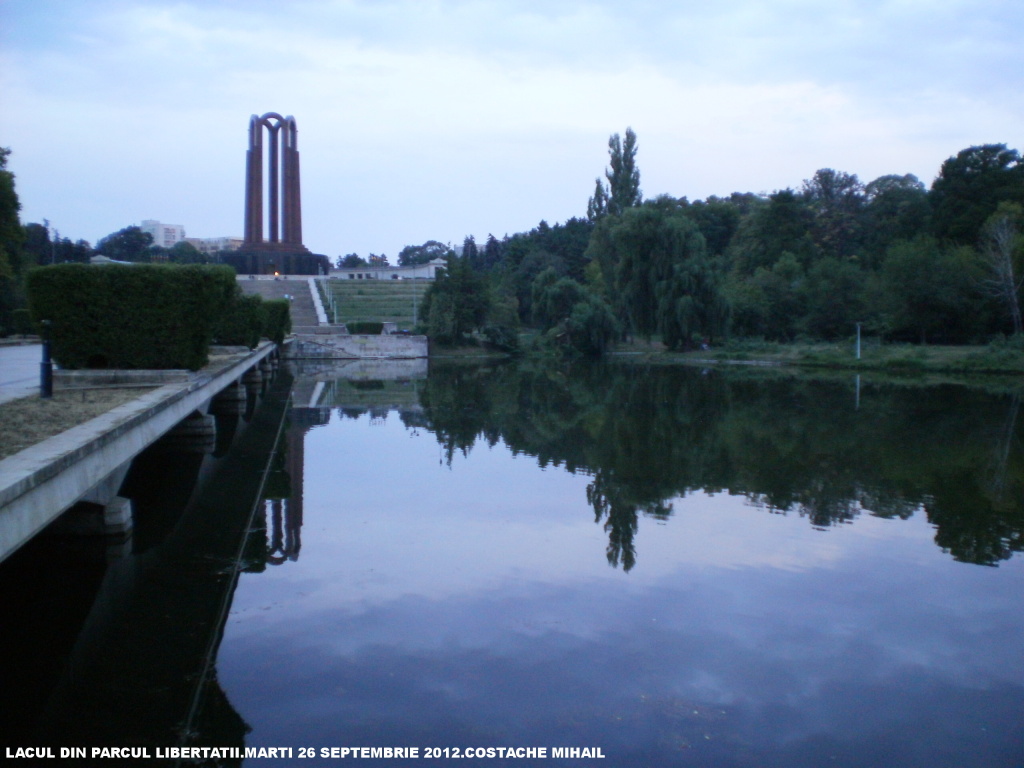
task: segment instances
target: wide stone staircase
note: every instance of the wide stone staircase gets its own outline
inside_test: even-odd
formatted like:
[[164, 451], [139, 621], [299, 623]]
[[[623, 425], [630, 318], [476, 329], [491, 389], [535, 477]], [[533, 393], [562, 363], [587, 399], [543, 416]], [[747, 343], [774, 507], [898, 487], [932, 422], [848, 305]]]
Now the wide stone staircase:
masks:
[[319, 325], [307, 277], [299, 277], [291, 278], [286, 276], [275, 279], [251, 279], [239, 276], [238, 283], [244, 293], [261, 296], [264, 300], [279, 299], [290, 299], [292, 328], [294, 334], [331, 334], [331, 327]]

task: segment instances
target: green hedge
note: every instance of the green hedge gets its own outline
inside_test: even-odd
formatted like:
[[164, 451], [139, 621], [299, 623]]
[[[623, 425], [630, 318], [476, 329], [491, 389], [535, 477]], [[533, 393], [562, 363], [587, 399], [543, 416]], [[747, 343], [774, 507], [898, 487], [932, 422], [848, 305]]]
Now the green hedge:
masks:
[[278, 344], [282, 343], [286, 335], [291, 332], [290, 303], [287, 299], [264, 300], [258, 295], [243, 295], [239, 289], [228, 305], [214, 329], [214, 343], [226, 345], [245, 345], [251, 349], [257, 346], [261, 337], [265, 337]]
[[62, 368], [126, 368], [147, 369], [186, 368], [195, 370], [206, 364], [215, 322], [236, 294], [235, 272], [226, 266], [175, 265], [107, 265], [61, 264], [32, 270], [27, 276], [29, 305], [34, 321], [51, 320], [52, 356]]
[[285, 299], [275, 299], [263, 301], [263, 310], [264, 320], [262, 333], [265, 337], [278, 344], [282, 343], [284, 339], [291, 331], [290, 302]]
[[259, 295], [243, 295], [236, 285], [236, 292], [228, 303], [214, 327], [213, 338], [215, 343], [223, 345], [243, 345], [251, 349], [258, 345], [264, 326], [264, 318], [263, 301]]
[[365, 321], [360, 322], [347, 322], [346, 326], [350, 334], [359, 335], [380, 335], [383, 330], [383, 322]]

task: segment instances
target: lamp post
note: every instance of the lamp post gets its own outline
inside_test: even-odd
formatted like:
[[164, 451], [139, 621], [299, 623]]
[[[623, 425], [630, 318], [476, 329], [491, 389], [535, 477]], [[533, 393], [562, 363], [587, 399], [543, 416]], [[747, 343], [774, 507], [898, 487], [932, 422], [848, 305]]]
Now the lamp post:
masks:
[[51, 322], [48, 320], [42, 320], [40, 324], [42, 328], [43, 337], [42, 352], [42, 359], [40, 365], [40, 397], [44, 399], [51, 398], [53, 393], [53, 369], [51, 357], [50, 340], [50, 330]]

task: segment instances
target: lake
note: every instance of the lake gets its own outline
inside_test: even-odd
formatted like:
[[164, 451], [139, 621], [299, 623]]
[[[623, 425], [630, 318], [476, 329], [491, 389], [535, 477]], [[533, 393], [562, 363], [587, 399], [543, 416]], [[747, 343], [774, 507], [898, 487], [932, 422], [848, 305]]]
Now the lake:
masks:
[[240, 417], [217, 417], [222, 434], [212, 456], [164, 444], [141, 456], [122, 490], [136, 505], [136, 536], [121, 552], [47, 536], [3, 563], [5, 688], [23, 703], [2, 733], [5, 745], [291, 748], [291, 756], [219, 759], [225, 765], [351, 764], [330, 748], [417, 748], [384, 765], [835, 766], [1021, 766], [1024, 749], [1024, 428], [1018, 385], [994, 379], [965, 384], [764, 370], [606, 364], [559, 367], [431, 362], [429, 374], [412, 363], [372, 370], [295, 366]]

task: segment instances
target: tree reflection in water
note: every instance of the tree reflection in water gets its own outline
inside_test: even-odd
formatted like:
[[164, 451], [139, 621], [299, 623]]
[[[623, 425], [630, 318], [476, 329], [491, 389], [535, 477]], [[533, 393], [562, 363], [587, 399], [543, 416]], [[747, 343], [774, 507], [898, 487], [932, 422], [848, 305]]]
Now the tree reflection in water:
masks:
[[936, 528], [935, 543], [960, 561], [994, 566], [1021, 550], [1024, 527], [1024, 457], [1018, 420], [1020, 391], [993, 391], [957, 385], [926, 386], [913, 382], [866, 383], [856, 392], [853, 376], [811, 379], [791, 373], [612, 364], [579, 366], [564, 371], [526, 365], [470, 366], [434, 364], [420, 397], [424, 412], [420, 426], [434, 432], [449, 464], [456, 453], [468, 453], [477, 441], [506, 443], [514, 453], [534, 456], [541, 466], [553, 465], [592, 475], [586, 497], [608, 534], [608, 563], [629, 571], [638, 561], [634, 541], [640, 515], [664, 520], [671, 516], [673, 499], [695, 492], [739, 494], [770, 513], [800, 515], [818, 529], [852, 523], [861, 515], [905, 519], [922, 512]]

